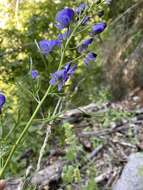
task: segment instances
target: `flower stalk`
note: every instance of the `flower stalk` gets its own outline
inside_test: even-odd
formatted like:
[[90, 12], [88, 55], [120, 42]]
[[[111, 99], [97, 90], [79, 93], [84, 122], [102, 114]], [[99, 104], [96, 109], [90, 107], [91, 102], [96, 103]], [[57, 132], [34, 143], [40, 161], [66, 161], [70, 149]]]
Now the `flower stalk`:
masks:
[[[70, 76], [72, 76], [75, 70], [77, 65], [71, 66], [72, 61], [68, 63], [65, 66], [64, 63], [65, 53], [72, 38], [75, 34], [80, 26], [81, 25], [86, 24], [85, 19], [89, 18], [84, 16], [86, 16], [87, 8], [85, 4], [81, 4], [78, 8], [77, 11], [78, 21], [72, 31], [71, 31], [64, 36], [63, 37], [63, 41], [65, 36], [66, 39], [65, 44], [62, 46], [61, 51], [60, 61], [56, 72], [51, 74], [51, 78], [50, 83], [44, 95], [41, 100], [38, 99], [37, 103], [38, 103], [36, 108], [29, 120], [25, 125], [24, 129], [23, 130], [18, 138], [12, 147], [2, 169], [0, 171], [0, 178], [2, 177], [10, 162], [12, 157], [28, 131], [35, 117], [41, 108], [41, 107], [46, 99], [50, 94], [52, 94], [53, 85], [57, 85], [58, 83], [58, 90], [60, 91]], [[70, 24], [73, 20], [74, 16], [76, 16], [73, 10], [69, 8], [65, 8], [57, 13], [56, 18], [56, 27], [61, 30], [66, 28], [70, 30]], [[61, 47], [62, 40], [57, 39], [55, 40], [43, 40], [38, 43], [38, 45], [36, 41], [36, 44], [41, 53], [45, 55], [46, 56], [52, 52], [54, 48], [59, 47]], [[92, 31], [91, 34], [92, 34], [89, 39], [83, 41], [83, 43], [79, 46], [78, 51], [79, 49], [79, 53], [87, 52], [88, 47], [92, 42], [94, 38], [94, 35], [98, 34], [102, 32], [103, 32], [106, 27], [105, 23], [101, 22], [96, 24], [92, 27]], [[47, 132], [44, 143], [41, 149], [39, 160], [38, 159], [37, 171], [39, 170], [41, 161], [46, 144], [48, 140], [49, 135], [51, 131], [51, 127], [50, 126], [48, 130], [47, 128]], [[93, 52], [89, 52], [85, 58], [84, 61], [85, 65], [86, 64], [95, 60], [97, 55]], [[37, 79], [39, 75], [38, 71], [36, 70], [30, 70], [32, 79]], [[5, 102], [5, 96], [2, 94], [0, 94], [0, 112], [3, 105]], [[49, 121], [53, 119], [53, 117], [56, 118], [56, 112], [52, 115], [50, 115], [50, 119], [48, 118]], [[90, 11], [93, 5], [93, 4], [93, 2], [89, 8]], [[81, 56], [80, 56], [74, 60], [74, 61], [83, 56], [81, 53]], [[46, 68], [47, 68], [46, 64], [44, 59], [45, 67]], [[82, 14], [83, 18], [80, 17]], [[43, 55], [42, 58], [43, 60]]]
[[[17, 148], [21, 142], [25, 135], [29, 129], [31, 125], [33, 120], [40, 109], [45, 100], [50, 93], [52, 86], [53, 85], [49, 85], [49, 86], [43, 97], [39, 103], [38, 104], [34, 112], [29, 120], [26, 125], [19, 137], [13, 146], [3, 167], [0, 171], [0, 178], [2, 177], [11, 160], [11, 159]], [[64, 48], [63, 49], [61, 56], [61, 57], [58, 69], [59, 70], [63, 64], [65, 55], [65, 52], [68, 46], [68, 45], [74, 34], [80, 25], [82, 21], [82, 19], [75, 28], [67, 40]]]

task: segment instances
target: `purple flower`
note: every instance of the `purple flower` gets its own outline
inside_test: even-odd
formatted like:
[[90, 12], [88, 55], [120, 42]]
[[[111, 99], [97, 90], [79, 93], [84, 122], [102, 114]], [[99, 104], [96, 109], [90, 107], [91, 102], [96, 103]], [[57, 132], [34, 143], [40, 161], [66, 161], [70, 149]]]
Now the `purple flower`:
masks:
[[82, 23], [80, 24], [84, 25], [88, 24], [87, 23], [90, 19], [90, 17], [89, 16], [85, 16], [83, 19]]
[[56, 46], [60, 46], [60, 44], [59, 40], [41, 40], [39, 43], [39, 48], [40, 46], [41, 51], [44, 55], [48, 55], [51, 51], [52, 53], [53, 48]]
[[55, 19], [57, 23], [56, 26], [58, 29], [63, 29], [69, 26], [70, 22], [73, 20], [74, 15], [74, 11], [72, 9], [68, 8], [65, 8], [63, 9], [56, 14], [56, 18]]
[[98, 34], [102, 32], [103, 32], [107, 25], [105, 24], [107, 23], [102, 22], [95, 24], [92, 28], [92, 33], [93, 35]]
[[88, 6], [86, 5], [88, 4], [82, 3], [79, 5], [80, 6], [76, 8], [75, 11], [77, 14], [81, 14]]
[[2, 108], [6, 101], [6, 99], [5, 95], [1, 92], [0, 93], [0, 112]]
[[80, 53], [88, 48], [89, 45], [93, 42], [93, 38], [89, 38], [89, 39], [83, 41], [81, 45], [79, 46], [78, 51]]
[[31, 74], [32, 79], [37, 79], [39, 75], [38, 71], [37, 70], [33, 70], [32, 69]]
[[55, 72], [56, 73], [52, 73], [51, 76], [50, 84], [52, 85], [56, 85], [57, 83], [58, 87], [58, 91], [61, 91], [62, 87], [64, 86], [66, 82], [69, 78], [70, 77], [73, 75], [77, 67], [77, 65], [75, 65], [71, 67], [71, 64], [69, 63], [67, 63], [63, 69]]
[[87, 66], [89, 64], [87, 63], [94, 61], [96, 58], [97, 56], [98, 55], [92, 52], [89, 52], [86, 56], [84, 60], [84, 62]]
[[62, 34], [59, 34], [58, 36], [58, 40], [61, 41], [65, 40], [70, 36], [72, 31], [70, 30], [68, 30]]

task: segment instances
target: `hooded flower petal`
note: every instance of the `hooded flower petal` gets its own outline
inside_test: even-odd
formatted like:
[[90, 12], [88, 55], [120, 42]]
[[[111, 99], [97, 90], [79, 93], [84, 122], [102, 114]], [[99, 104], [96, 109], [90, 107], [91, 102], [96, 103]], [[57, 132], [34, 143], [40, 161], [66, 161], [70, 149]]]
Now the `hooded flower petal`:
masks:
[[81, 14], [88, 6], [86, 5], [88, 4], [82, 3], [79, 5], [80, 6], [76, 8], [75, 11], [77, 14]]
[[69, 62], [68, 64], [66, 64], [62, 70], [56, 71], [56, 72], [51, 74], [51, 78], [50, 83], [52, 85], [56, 85], [57, 83], [58, 87], [58, 91], [60, 91], [65, 84], [66, 82], [69, 78], [69, 77], [73, 75], [77, 67], [78, 66], [73, 66], [72, 68]]
[[57, 13], [56, 18], [55, 19], [57, 23], [56, 26], [58, 29], [62, 29], [68, 27], [74, 16], [74, 11], [72, 9], [68, 8], [65, 8], [63, 9]]
[[102, 22], [100, 23], [95, 24], [92, 28], [92, 33], [93, 35], [98, 34], [104, 31], [107, 25], [105, 24], [107, 23]]
[[83, 41], [81, 45], [79, 46], [78, 51], [80, 53], [88, 48], [89, 45], [93, 42], [93, 38], [89, 38], [89, 39]]
[[42, 53], [46, 55], [47, 55], [52, 51], [55, 46], [59, 46], [60, 44], [59, 40], [42, 40], [39, 42], [39, 46], [40, 48]]
[[64, 66], [64, 70], [67, 72], [70, 70], [71, 66], [71, 65], [72, 64], [68, 63]]
[[55, 85], [59, 79], [60, 80], [63, 79], [64, 74], [65, 76], [65, 71], [63, 68], [62, 70], [56, 71], [56, 72], [51, 74], [51, 78], [50, 83], [51, 85]]
[[84, 62], [87, 66], [89, 62], [95, 61], [95, 60], [97, 56], [98, 55], [92, 52], [89, 52], [86, 56], [84, 60]]
[[64, 69], [57, 71], [56, 72], [51, 74], [51, 77], [50, 84], [53, 86], [57, 84], [58, 86], [58, 91], [62, 91], [61, 90], [67, 79], [67, 75]]
[[6, 99], [5, 95], [1, 92], [0, 93], [0, 110], [1, 110], [6, 101]]
[[77, 65], [75, 65], [71, 67], [70, 68], [67, 72], [68, 76], [72, 76], [75, 72], [76, 68], [77, 70]]

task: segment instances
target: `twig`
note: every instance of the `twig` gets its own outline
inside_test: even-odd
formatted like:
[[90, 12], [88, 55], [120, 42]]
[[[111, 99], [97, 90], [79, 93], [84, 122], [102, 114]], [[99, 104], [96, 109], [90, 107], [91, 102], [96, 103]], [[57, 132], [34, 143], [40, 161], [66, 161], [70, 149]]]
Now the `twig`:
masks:
[[96, 131], [87, 132], [83, 132], [79, 134], [79, 137], [93, 137], [91, 136], [98, 137], [108, 135], [113, 133], [118, 132], [122, 130], [126, 130], [130, 128], [130, 129], [135, 127], [136, 126], [130, 124], [142, 125], [143, 124], [143, 120], [138, 120], [138, 117], [133, 117], [133, 118], [129, 120], [125, 120], [121, 123], [120, 124], [116, 123], [118, 124], [115, 123], [113, 127], [111, 126], [107, 127], [107, 129]]
[[109, 177], [108, 181], [105, 187], [105, 189], [109, 190], [108, 189], [110, 188], [108, 187], [112, 187], [111, 186], [115, 180], [117, 176], [118, 175], [120, 170], [122, 169], [120, 168], [116, 168], [118, 169], [114, 169]]
[[136, 148], [136, 146], [132, 144], [125, 142], [121, 142], [120, 140], [120, 142], [117, 140], [112, 140], [113, 143], [116, 143], [120, 145], [125, 146], [132, 148]]
[[103, 149], [104, 145], [102, 144], [100, 145], [93, 150], [90, 155], [87, 156], [87, 160], [91, 160], [92, 159]]
[[21, 190], [21, 187], [25, 184], [27, 186], [32, 186], [34, 190], [34, 187], [38, 187], [39, 190], [43, 188], [42, 187], [49, 185], [50, 182], [54, 181], [58, 181], [61, 176], [61, 174], [63, 167], [63, 162], [61, 161], [57, 161], [53, 163], [50, 165], [44, 168], [44, 169], [34, 173], [32, 176], [27, 178], [26, 182], [24, 182], [22, 178], [12, 179], [8, 179], [4, 181], [6, 185], [6, 188], [3, 190]]
[[93, 150], [91, 154], [87, 156], [86, 160], [84, 162], [81, 167], [82, 170], [85, 170], [89, 165], [93, 163], [95, 158], [97, 155], [103, 148], [105, 144], [104, 145], [102, 144], [100, 145]]
[[95, 178], [96, 183], [100, 183], [105, 180], [108, 179], [109, 179], [110, 176], [112, 172], [112, 170], [109, 170], [100, 175]]
[[38, 161], [36, 171], [39, 171], [40, 169], [40, 167], [43, 155], [44, 155], [45, 148], [47, 144], [49, 136], [51, 133], [51, 125], [48, 125], [47, 128], [46, 134], [43, 145], [42, 146], [40, 152]]

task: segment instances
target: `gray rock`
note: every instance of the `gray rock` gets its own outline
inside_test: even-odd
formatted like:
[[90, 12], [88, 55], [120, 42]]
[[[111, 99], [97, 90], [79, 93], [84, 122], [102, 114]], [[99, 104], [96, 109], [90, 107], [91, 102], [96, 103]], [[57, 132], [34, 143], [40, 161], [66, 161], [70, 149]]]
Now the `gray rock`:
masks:
[[120, 178], [117, 182], [113, 188], [113, 190], [143, 190], [143, 153], [135, 153], [130, 156], [127, 164], [123, 170], [122, 174]]

